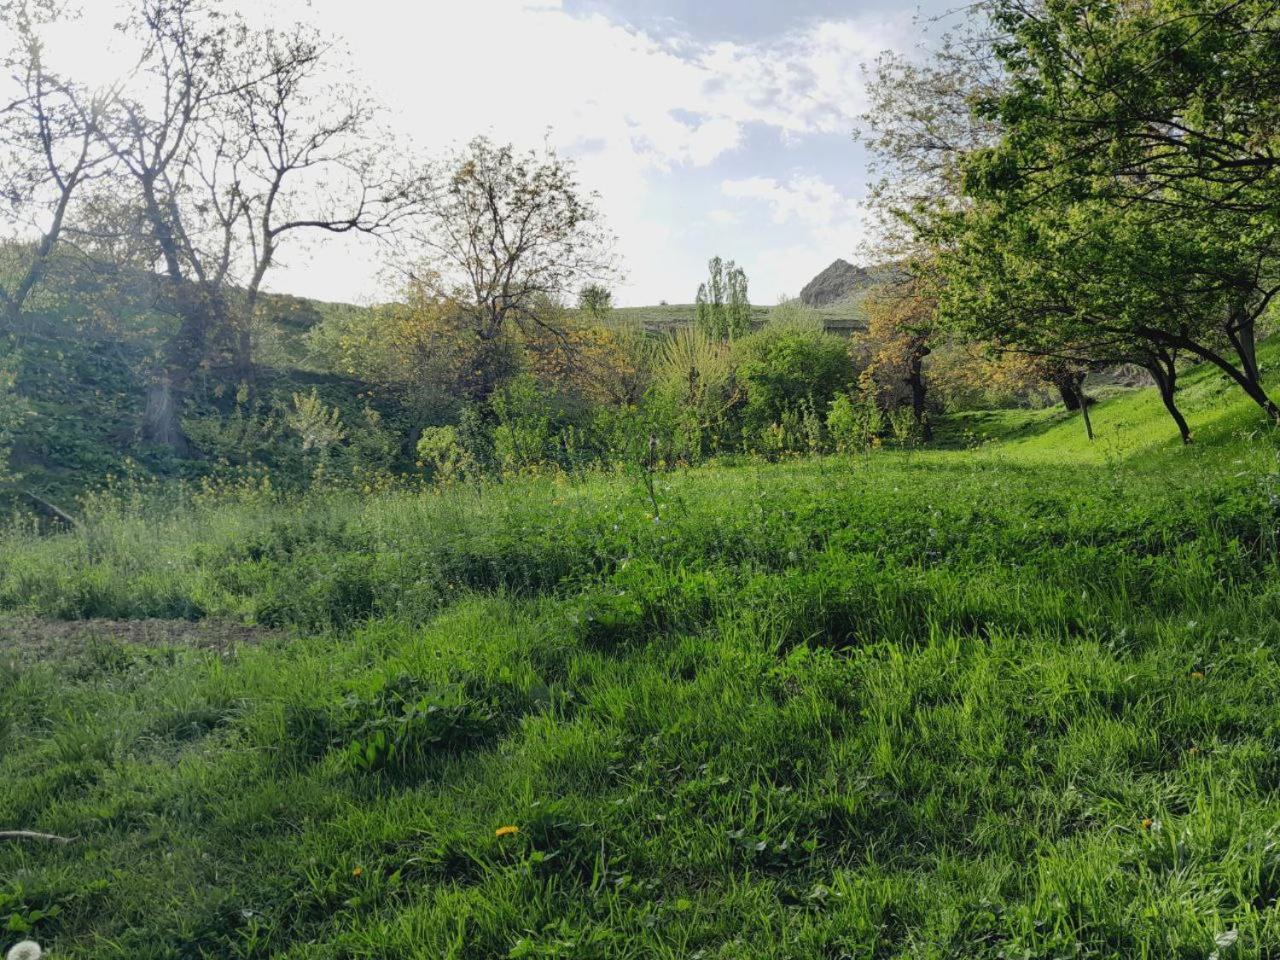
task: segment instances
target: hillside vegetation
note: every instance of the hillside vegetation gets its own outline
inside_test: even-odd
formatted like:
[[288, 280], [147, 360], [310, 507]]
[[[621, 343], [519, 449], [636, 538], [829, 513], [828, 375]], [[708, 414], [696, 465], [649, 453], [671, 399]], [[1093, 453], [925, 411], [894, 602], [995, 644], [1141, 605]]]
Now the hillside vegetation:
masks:
[[1150, 390], [1124, 393], [1093, 407], [1099, 441], [1087, 444], [1077, 415], [1004, 411], [946, 421], [939, 449], [878, 449], [863, 455], [659, 473], [652, 500], [637, 476], [548, 477], [426, 490], [312, 493], [299, 504], [247, 483], [183, 498], [128, 487], [90, 502], [81, 530], [44, 538], [12, 526], [0, 542], [0, 824], [77, 838], [71, 843], [0, 843], [0, 926], [37, 937], [55, 956], [104, 958], [873, 957], [1273, 957], [1280, 949], [1278, 510], [1276, 447], [1244, 399], [1223, 398], [1221, 377], [1201, 368], [1186, 377], [1184, 403], [1198, 442], [1182, 449]]
[[[620, 321], [637, 323], [653, 332], [665, 332], [674, 327], [692, 327], [695, 322], [696, 305], [692, 304], [668, 304], [615, 308], [613, 312]], [[813, 312], [827, 330], [846, 334], [866, 328], [866, 320], [860, 305], [855, 298], [846, 298], [837, 302], [813, 308]], [[752, 315], [755, 324], [760, 325], [766, 323], [774, 307], [753, 304]]]

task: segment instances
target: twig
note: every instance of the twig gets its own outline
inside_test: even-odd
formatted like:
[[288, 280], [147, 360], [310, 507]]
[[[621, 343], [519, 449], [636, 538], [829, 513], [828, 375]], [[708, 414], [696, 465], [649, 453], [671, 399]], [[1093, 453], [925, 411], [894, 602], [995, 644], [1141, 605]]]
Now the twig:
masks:
[[65, 837], [57, 835], [27, 830], [2, 830], [0, 834], [0, 841], [11, 840], [15, 841], [24, 840], [30, 840], [47, 841], [62, 844], [69, 844], [76, 841], [76, 837]]

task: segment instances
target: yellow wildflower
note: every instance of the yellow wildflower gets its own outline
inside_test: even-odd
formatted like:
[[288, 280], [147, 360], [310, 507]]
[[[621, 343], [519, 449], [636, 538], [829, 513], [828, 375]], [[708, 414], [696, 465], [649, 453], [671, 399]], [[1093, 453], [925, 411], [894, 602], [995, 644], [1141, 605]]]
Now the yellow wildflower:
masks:
[[512, 825], [499, 827], [495, 832], [495, 836], [499, 838], [519, 833], [519, 827]]

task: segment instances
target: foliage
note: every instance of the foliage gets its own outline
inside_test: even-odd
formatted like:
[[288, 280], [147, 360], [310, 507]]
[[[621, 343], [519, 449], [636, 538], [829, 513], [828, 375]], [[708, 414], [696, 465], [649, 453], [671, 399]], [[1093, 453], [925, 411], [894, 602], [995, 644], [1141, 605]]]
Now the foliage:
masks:
[[664, 342], [656, 369], [654, 398], [657, 416], [666, 423], [666, 432], [680, 460], [697, 461], [715, 448], [727, 429], [732, 413], [741, 404], [742, 394], [735, 373], [733, 352], [730, 345], [698, 328], [680, 328]]
[[520, 154], [511, 145], [498, 145], [480, 136], [436, 165], [430, 176], [431, 183], [418, 202], [418, 227], [412, 231], [411, 252], [415, 281], [436, 301], [453, 303], [476, 337], [489, 342], [517, 326], [525, 330], [556, 327], [561, 309], [586, 284], [606, 285], [616, 274], [610, 250], [612, 239], [605, 227], [594, 196], [580, 188], [574, 165], [549, 150]]
[[1245, 86], [1263, 70], [1258, 43], [1274, 33], [1274, 10], [1238, 24], [1233, 18], [1244, 11], [1207, 1], [1109, 5], [1076, 0], [1033, 15], [1020, 3], [993, 3], [990, 15], [1003, 38], [991, 48], [1007, 78], [974, 105], [977, 112], [997, 121], [999, 136], [963, 157], [963, 189], [970, 203], [939, 219], [934, 243], [944, 251], [943, 312], [980, 336], [1035, 353], [1088, 361], [1143, 363], [1156, 379], [1184, 437], [1188, 434], [1173, 401], [1179, 351], [1215, 364], [1274, 420], [1280, 409], [1263, 388], [1256, 362], [1257, 323], [1280, 288], [1280, 253], [1274, 229], [1275, 201], [1265, 186], [1277, 166], [1255, 156], [1256, 144], [1275, 140], [1270, 128], [1255, 129], [1239, 117], [1270, 114], [1266, 98], [1275, 85]]
[[477, 336], [464, 309], [451, 300], [437, 300], [422, 284], [410, 283], [401, 302], [365, 310], [349, 310], [329, 318], [309, 332], [307, 338], [313, 355], [326, 367], [348, 376], [357, 376], [378, 386], [386, 395], [396, 397], [420, 420], [430, 421], [456, 416], [460, 403], [486, 398], [519, 368], [519, 344], [505, 332], [488, 339]]
[[799, 299], [784, 299], [768, 311], [764, 325], [770, 328], [795, 328], [806, 330], [825, 331], [827, 315], [816, 308], [807, 305]]
[[852, 393], [842, 393], [833, 398], [826, 415], [826, 426], [834, 448], [840, 453], [857, 452], [866, 452], [876, 445], [883, 428], [883, 414], [874, 390], [862, 389]]
[[292, 427], [297, 430], [295, 417], [287, 422], [277, 412], [251, 400], [246, 389], [242, 387], [238, 390], [234, 408], [227, 415], [217, 414], [186, 418], [183, 423], [184, 432], [198, 450], [207, 456], [230, 464], [245, 465], [267, 459], [285, 439], [285, 428]]
[[608, 405], [629, 405], [639, 403], [652, 382], [655, 353], [655, 340], [626, 318], [611, 319], [601, 322], [568, 319], [555, 332], [533, 331], [523, 336], [520, 341], [528, 369], [546, 389], [560, 393], [566, 400]]
[[515, 474], [536, 469], [554, 456], [553, 447], [555, 436], [553, 425], [555, 414], [551, 399], [538, 385], [532, 377], [525, 375], [516, 378], [492, 397], [492, 409], [495, 422], [493, 433], [494, 452], [498, 467], [505, 474]]
[[587, 283], [578, 293], [578, 309], [588, 314], [597, 321], [604, 321], [613, 309], [613, 293], [601, 283]]
[[868, 318], [868, 327], [864, 341], [870, 348], [869, 362], [860, 375], [863, 384], [873, 392], [882, 406], [892, 411], [905, 404], [910, 410], [917, 427], [927, 440], [929, 433], [926, 405], [927, 389], [924, 373], [924, 361], [932, 353], [936, 306], [927, 284], [917, 277], [900, 276], [870, 291], [863, 304]]
[[757, 432], [782, 421], [789, 413], [799, 413], [804, 407], [825, 409], [831, 399], [854, 382], [855, 372], [846, 341], [811, 327], [790, 326], [782, 327], [769, 326], [744, 338], [737, 345], [738, 377], [747, 395], [742, 415], [748, 430]]
[[441, 483], [450, 483], [459, 481], [475, 471], [476, 465], [474, 459], [461, 443], [457, 428], [450, 425], [423, 428], [417, 444], [417, 454], [420, 461], [430, 467], [433, 479]]
[[26, 406], [15, 391], [15, 376], [12, 363], [4, 356], [0, 354], [0, 488], [13, 479], [10, 462], [10, 455], [14, 434], [27, 411]]
[[323, 462], [337, 445], [348, 436], [341, 420], [341, 412], [335, 407], [328, 407], [320, 399], [314, 388], [310, 394], [294, 393], [292, 400], [292, 408], [286, 415], [286, 423], [300, 437], [303, 453], [315, 453]]
[[695, 317], [698, 327], [711, 338], [722, 340], [729, 340], [743, 335], [751, 330], [752, 312], [748, 294], [748, 282], [744, 271], [731, 260], [726, 263], [717, 255], [708, 262], [708, 280], [699, 287], [695, 304]]

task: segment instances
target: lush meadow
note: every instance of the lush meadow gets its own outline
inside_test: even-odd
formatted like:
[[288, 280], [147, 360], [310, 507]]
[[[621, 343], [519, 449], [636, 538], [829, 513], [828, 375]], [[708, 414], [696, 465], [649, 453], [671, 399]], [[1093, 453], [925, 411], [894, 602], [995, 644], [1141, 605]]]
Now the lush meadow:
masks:
[[122, 493], [97, 501], [79, 532], [41, 537], [14, 527], [0, 549], [0, 825], [75, 837], [74, 843], [0, 843], [0, 925], [65, 957], [993, 957], [1273, 957], [1280, 949], [1280, 589], [1276, 575], [1280, 485], [1273, 443], [1249, 411], [1216, 398], [1217, 379], [1203, 373], [1186, 388], [1198, 444], [1182, 449], [1144, 390], [1099, 403], [1094, 446], [1065, 414], [966, 418], [947, 427], [952, 450], [878, 450], [863, 456], [727, 465], [659, 475], [653, 501], [637, 476], [549, 477], [427, 491], [313, 494], [301, 503], [243, 489], [180, 503]]

